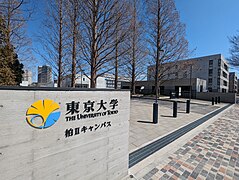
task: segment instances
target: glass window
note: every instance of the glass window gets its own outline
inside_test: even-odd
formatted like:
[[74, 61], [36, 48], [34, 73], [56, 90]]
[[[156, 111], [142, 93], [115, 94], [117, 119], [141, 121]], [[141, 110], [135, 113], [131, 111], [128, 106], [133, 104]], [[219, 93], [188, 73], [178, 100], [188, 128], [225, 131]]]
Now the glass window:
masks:
[[227, 86], [227, 81], [224, 80], [223, 83], [224, 86]]
[[212, 78], [209, 78], [208, 80], [208, 84], [209, 82], [211, 85], [212, 81]]
[[209, 76], [212, 76], [213, 72], [213, 69], [209, 69]]
[[223, 70], [223, 77], [227, 78], [227, 72], [226, 74]]
[[114, 80], [106, 80], [106, 87], [109, 88], [114, 88]]
[[228, 67], [225, 63], [224, 65], [224, 69], [227, 71], [228, 71]]
[[209, 60], [209, 66], [212, 66], [213, 64], [213, 60]]

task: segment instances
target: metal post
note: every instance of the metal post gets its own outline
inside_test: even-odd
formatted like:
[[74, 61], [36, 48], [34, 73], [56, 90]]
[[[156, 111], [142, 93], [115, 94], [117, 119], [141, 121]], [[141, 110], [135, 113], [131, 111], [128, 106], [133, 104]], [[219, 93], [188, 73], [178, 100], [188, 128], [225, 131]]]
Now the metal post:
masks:
[[158, 123], [158, 104], [156, 101], [153, 105], [153, 123], [156, 124]]
[[187, 100], [186, 105], [186, 113], [190, 113], [190, 100]]
[[[154, 124], [158, 123], [158, 92], [159, 84], [158, 86], [159, 76], [158, 78], [159, 72], [159, 64], [160, 56], [160, 52], [164, 52], [163, 50], [159, 49], [157, 51], [156, 63], [155, 72], [155, 103], [153, 105], [153, 123], [156, 123]], [[159, 43], [158, 41], [157, 44]]]
[[174, 101], [173, 104], [173, 117], [175, 117], [176, 119], [177, 115], [177, 101]]
[[218, 102], [220, 105], [220, 96], [218, 96]]
[[212, 105], [214, 105], [214, 97], [212, 97]]
[[216, 96], [215, 98], [215, 104], [219, 103], [218, 102], [218, 100]]

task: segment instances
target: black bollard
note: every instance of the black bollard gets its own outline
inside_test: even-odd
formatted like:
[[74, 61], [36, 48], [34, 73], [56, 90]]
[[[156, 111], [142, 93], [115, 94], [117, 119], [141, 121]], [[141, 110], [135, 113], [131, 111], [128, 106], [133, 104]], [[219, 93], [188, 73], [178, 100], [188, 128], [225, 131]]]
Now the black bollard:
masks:
[[212, 97], [212, 105], [214, 105], [214, 97]]
[[220, 96], [218, 96], [218, 102], [220, 105], [221, 100], [220, 102]]
[[215, 98], [215, 104], [219, 103], [218, 102], [218, 100], [216, 96]]
[[158, 123], [158, 103], [153, 103], [153, 123], [156, 124]]
[[177, 102], [175, 100], [173, 103], [173, 117], [175, 117], [176, 119], [177, 115]]
[[186, 105], [186, 113], [190, 113], [190, 100], [187, 100]]

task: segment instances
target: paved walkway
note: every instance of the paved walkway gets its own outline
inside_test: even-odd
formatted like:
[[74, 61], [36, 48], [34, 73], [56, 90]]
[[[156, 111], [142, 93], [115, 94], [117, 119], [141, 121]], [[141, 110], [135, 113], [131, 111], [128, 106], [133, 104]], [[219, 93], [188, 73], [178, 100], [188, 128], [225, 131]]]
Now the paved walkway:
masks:
[[216, 116], [180, 138], [156, 153], [132, 167], [129, 172], [134, 176], [128, 179], [141, 179], [145, 180], [152, 179], [201, 179], [223, 179], [227, 180], [232, 179], [239, 179], [239, 109], [239, 105], [233, 105], [232, 107]]
[[152, 107], [154, 101], [145, 99], [137, 100], [139, 99], [131, 100], [130, 130], [129, 145], [129, 151], [132, 152], [139, 148], [144, 146], [149, 143], [177, 129], [202, 117], [206, 114], [226, 105], [222, 103], [212, 106], [210, 102], [206, 101], [192, 100], [193, 104], [191, 104], [191, 113], [186, 115], [185, 111], [186, 105], [185, 103], [178, 103], [178, 117], [173, 119], [172, 114], [172, 102], [166, 101], [159, 101], [159, 117], [158, 124], [152, 124], [152, 117], [153, 111]]

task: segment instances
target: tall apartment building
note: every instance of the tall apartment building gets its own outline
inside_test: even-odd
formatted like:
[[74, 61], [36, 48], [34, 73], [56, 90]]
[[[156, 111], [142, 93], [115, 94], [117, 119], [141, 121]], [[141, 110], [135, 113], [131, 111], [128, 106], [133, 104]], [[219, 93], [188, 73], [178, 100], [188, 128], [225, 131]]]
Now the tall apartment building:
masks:
[[45, 65], [43, 66], [39, 66], [38, 69], [38, 83], [43, 84], [47, 84], [52, 83], [52, 68], [49, 66]]
[[[162, 64], [164, 65], [160, 68], [163, 68], [167, 70], [166, 72], [165, 70], [162, 80], [188, 79], [193, 78], [191, 79], [198, 78], [207, 81], [206, 85], [206, 89], [210, 92], [228, 92], [229, 88], [229, 75], [228, 68], [229, 70], [228, 64], [225, 59], [221, 54], [216, 54], [214, 55], [199, 57], [185, 60], [181, 60], [174, 62]], [[155, 66], [153, 65], [148, 67], [148, 80], [154, 80], [155, 70]]]
[[237, 93], [238, 91], [238, 80], [237, 76], [235, 72], [230, 72], [229, 75], [229, 92], [233, 93]]

